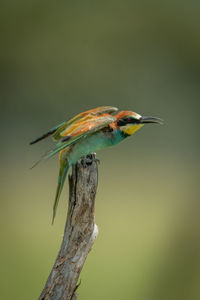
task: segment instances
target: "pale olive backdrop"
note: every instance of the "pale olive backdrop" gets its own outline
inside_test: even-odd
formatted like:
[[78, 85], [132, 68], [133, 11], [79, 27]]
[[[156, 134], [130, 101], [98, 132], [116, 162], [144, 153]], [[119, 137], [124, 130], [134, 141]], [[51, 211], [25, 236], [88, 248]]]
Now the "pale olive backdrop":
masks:
[[99, 227], [99, 236], [88, 258], [81, 275], [81, 285], [78, 291], [80, 300], [135, 300], [196, 300], [200, 298], [200, 205], [198, 172], [199, 168], [200, 76], [200, 5], [198, 1], [173, 0], [167, 1], [120, 1], [116, 0], [88, 1], [3, 0], [1, 4], [0, 15], [1, 38], [0, 45], [1, 151], [0, 226], [1, 230], [0, 263], [0, 299], [33, 300], [38, 298], [56, 257], [61, 241], [67, 210], [68, 185], [64, 188], [54, 226], [51, 226], [52, 209], [57, 181], [58, 166], [57, 157], [30, 170], [30, 166], [53, 144], [50, 140], [31, 147], [27, 143], [58, 123], [82, 111], [101, 105], [112, 105], [124, 110], [132, 110], [144, 115], [158, 116], [165, 120], [164, 126], [148, 125], [118, 146], [97, 153], [101, 163], [99, 167], [99, 183], [96, 201], [96, 222]]

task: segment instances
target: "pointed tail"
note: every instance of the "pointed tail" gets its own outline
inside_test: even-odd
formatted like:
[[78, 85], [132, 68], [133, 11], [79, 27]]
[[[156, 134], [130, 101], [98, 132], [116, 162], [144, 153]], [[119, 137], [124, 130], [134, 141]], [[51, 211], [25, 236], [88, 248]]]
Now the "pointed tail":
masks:
[[[58, 204], [59, 200], [63, 187], [66, 177], [67, 174], [69, 170], [70, 166], [67, 159], [63, 160], [60, 159], [60, 168], [59, 172], [58, 183], [56, 193], [53, 209], [53, 214], [52, 223], [53, 225], [56, 214]], [[60, 156], [61, 158], [62, 154], [62, 152]]]

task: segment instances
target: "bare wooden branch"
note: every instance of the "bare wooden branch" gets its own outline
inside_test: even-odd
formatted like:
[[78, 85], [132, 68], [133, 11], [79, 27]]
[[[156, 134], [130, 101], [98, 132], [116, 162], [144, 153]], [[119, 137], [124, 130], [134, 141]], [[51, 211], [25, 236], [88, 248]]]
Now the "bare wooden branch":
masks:
[[95, 154], [92, 154], [84, 158], [74, 165], [72, 169], [72, 174], [69, 178], [69, 201], [67, 219], [65, 227], [63, 240], [59, 252], [52, 270], [47, 281], [43, 291], [38, 300], [75, 300], [77, 296], [75, 292], [78, 286], [77, 285], [78, 278], [88, 254], [98, 233], [97, 225], [94, 222], [94, 210], [95, 198], [98, 181], [98, 168]]

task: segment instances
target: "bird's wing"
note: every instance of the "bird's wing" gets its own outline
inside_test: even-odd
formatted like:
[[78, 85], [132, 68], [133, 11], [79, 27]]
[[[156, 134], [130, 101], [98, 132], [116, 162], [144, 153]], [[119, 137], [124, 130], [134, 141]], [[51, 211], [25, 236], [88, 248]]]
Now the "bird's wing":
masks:
[[51, 157], [55, 155], [58, 151], [59, 152], [67, 147], [72, 145], [81, 139], [98, 131], [112, 123], [116, 121], [116, 119], [114, 116], [107, 114], [103, 114], [105, 115], [96, 116], [88, 120], [81, 121], [77, 123], [77, 126], [74, 126], [72, 130], [71, 127], [67, 134], [66, 130], [65, 130], [59, 134], [62, 138], [53, 148], [53, 149], [45, 153], [38, 162], [35, 163], [33, 167], [37, 165], [40, 161]]
[[68, 135], [68, 133], [72, 131], [74, 128], [79, 126], [79, 124], [87, 120], [93, 119], [95, 115], [96, 116], [97, 116], [105, 114], [112, 114], [118, 110], [119, 109], [114, 107], [108, 106], [104, 106], [100, 107], [83, 112], [75, 116], [71, 119], [67, 121], [58, 128], [54, 134], [53, 137], [55, 140], [59, 140], [62, 139], [64, 135]]
[[52, 128], [42, 135], [31, 142], [30, 141], [30, 145], [34, 144], [40, 141], [49, 136], [53, 136], [53, 138], [57, 141], [58, 141], [63, 138], [62, 137], [60, 134], [62, 132], [72, 125], [73, 124], [79, 123], [82, 119], [82, 121], [87, 120], [99, 115], [107, 113], [112, 114], [118, 110], [117, 108], [109, 106], [104, 106], [100, 107], [83, 112], [75, 116], [71, 119], [67, 121], [65, 121], [58, 125]]
[[46, 132], [34, 140], [30, 142], [30, 145], [32, 145], [44, 139], [49, 136], [51, 136], [60, 128], [65, 124], [65, 122], [61, 122], [63, 123], [57, 125]]

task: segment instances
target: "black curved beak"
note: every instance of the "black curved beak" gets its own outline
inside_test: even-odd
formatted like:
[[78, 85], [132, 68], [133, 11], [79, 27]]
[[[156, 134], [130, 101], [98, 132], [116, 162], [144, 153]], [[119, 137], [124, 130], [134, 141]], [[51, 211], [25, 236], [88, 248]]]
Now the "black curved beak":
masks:
[[151, 117], [145, 116], [143, 117], [141, 117], [140, 122], [140, 123], [145, 124], [150, 123], [163, 124], [163, 120], [159, 118], [155, 117]]

